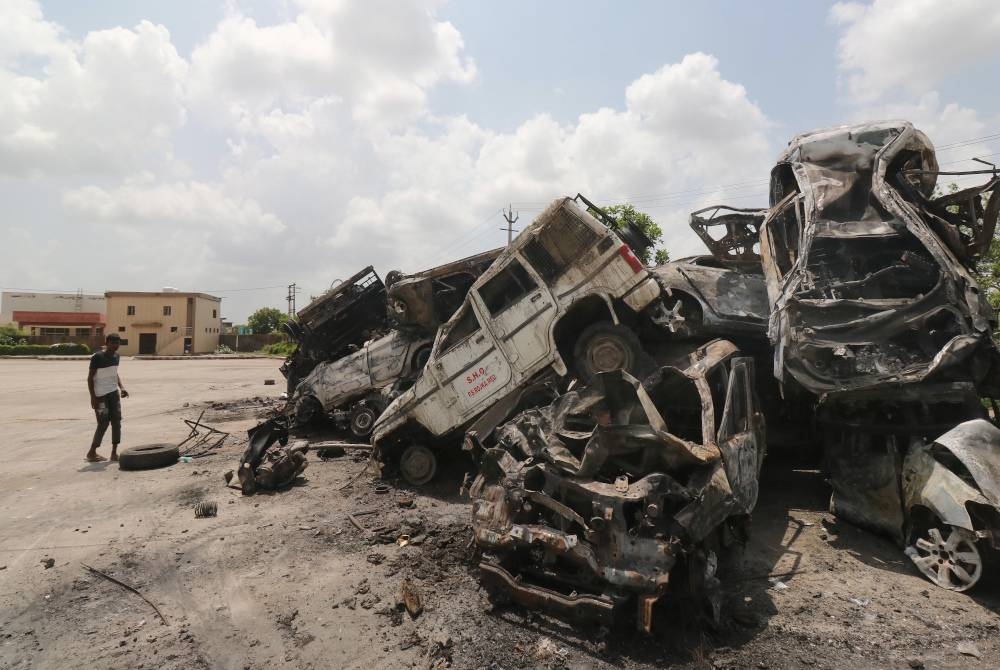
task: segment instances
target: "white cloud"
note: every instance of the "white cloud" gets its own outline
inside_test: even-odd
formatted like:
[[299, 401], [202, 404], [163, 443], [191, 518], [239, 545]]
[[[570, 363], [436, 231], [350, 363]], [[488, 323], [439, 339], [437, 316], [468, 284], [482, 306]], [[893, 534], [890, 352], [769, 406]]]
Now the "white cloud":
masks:
[[949, 76], [1000, 52], [1000, 4], [993, 0], [875, 0], [870, 6], [855, 2], [839, 3], [831, 7], [830, 18], [834, 23], [843, 27], [837, 53], [841, 70], [845, 73], [847, 90], [855, 100], [865, 103], [894, 92], [922, 94]]
[[[369, 263], [380, 269], [418, 270], [502, 243], [501, 219], [484, 217], [510, 201], [521, 210], [521, 229], [551, 198], [582, 192], [606, 202], [628, 195], [660, 221], [675, 255], [703, 250], [686, 225], [688, 211], [728, 195], [717, 185], [758, 178], [762, 191], [734, 205], [761, 204], [772, 153], [766, 137], [771, 124], [743, 87], [722, 77], [716, 58], [698, 52], [623, 85], [620, 104], [581, 113], [567, 124], [543, 113], [522, 120], [512, 132], [500, 133], [459, 116], [436, 116], [429, 102], [434, 87], [473, 82], [477, 72], [455, 27], [437, 18], [437, 3], [420, 0], [369, 3], [301, 0], [289, 20], [267, 25], [233, 11], [185, 59], [178, 54], [165, 27], [149, 24], [91, 32], [75, 44], [40, 14], [35, 3], [22, 3], [24, 34], [38, 34], [38, 48], [0, 56], [0, 171], [9, 184], [25, 176], [50, 197], [61, 246], [46, 247], [48, 263], [69, 268], [75, 251], [93, 232], [114, 242], [93, 252], [77, 272], [92, 278], [69, 283], [128, 287], [288, 284], [292, 280], [315, 291]], [[11, 272], [30, 273], [31, 254], [6, 254]], [[238, 318], [262, 298], [249, 294], [226, 313]], [[42, 248], [41, 232], [20, 245]], [[42, 58], [45, 66], [38, 72], [27, 61]], [[173, 154], [184, 147], [183, 167]]]
[[[0, 16], [0, 44], [4, 44], [4, 32], [11, 40], [2, 48], [6, 57], [0, 63], [0, 175], [29, 176], [80, 174], [126, 174], [132, 169], [171, 161], [170, 134], [185, 122], [185, 110], [182, 104], [182, 87], [187, 65], [174, 48], [166, 28], [143, 21], [133, 30], [117, 28], [89, 33], [81, 44], [58, 41], [58, 28], [42, 20], [36, 3], [19, 2], [8, 26]], [[31, 73], [29, 67], [15, 65], [18, 56], [42, 57], [44, 65], [40, 74]]]
[[194, 50], [191, 60], [193, 70], [190, 85], [191, 103], [206, 113], [219, 113], [223, 120], [239, 120], [280, 108], [299, 106], [318, 96], [333, 96], [346, 100], [358, 119], [379, 123], [404, 123], [423, 113], [426, 103], [425, 90], [443, 81], [467, 82], [475, 78], [475, 65], [462, 55], [464, 45], [460, 34], [450, 23], [437, 21], [432, 12], [435, 2], [382, 0], [375, 2], [299, 2], [301, 11], [292, 21], [272, 26], [260, 26], [252, 19], [237, 13], [225, 19], [207, 41]]
[[[484, 214], [509, 201], [528, 203], [521, 227], [550, 199], [579, 192], [604, 200], [632, 195], [675, 194], [667, 197], [635, 199], [637, 207], [650, 211], [666, 230], [665, 241], [676, 253], [697, 253], [704, 249], [687, 227], [687, 212], [727, 194], [716, 186], [758, 177], [763, 191], [772, 155], [765, 135], [770, 124], [761, 110], [749, 100], [743, 87], [721, 78], [716, 58], [699, 52], [634, 81], [626, 89], [623, 110], [606, 108], [581, 115], [574, 124], [562, 125], [545, 114], [528, 119], [510, 134], [496, 134], [462, 119], [446, 120], [430, 131], [386, 135], [373, 139], [376, 156], [389, 174], [390, 187], [382, 196], [353, 198], [336, 233], [327, 239], [333, 250], [345, 254], [361, 245], [409, 270], [450, 259], [438, 253], [442, 247], [453, 255], [477, 250], [475, 231]], [[766, 193], [757, 192], [754, 200], [733, 202], [739, 207], [766, 203]], [[454, 250], [451, 244], [472, 234], [471, 243]], [[487, 222], [487, 234], [498, 225]], [[500, 236], [493, 233], [488, 237], [498, 243]]]
[[146, 224], [188, 226], [210, 230], [224, 230], [230, 234], [253, 235], [263, 232], [281, 232], [285, 227], [276, 216], [267, 212], [253, 199], [228, 195], [217, 185], [195, 182], [157, 183], [148, 175], [113, 189], [106, 189], [95, 186], [88, 186], [65, 192], [64, 203], [71, 210], [92, 222], [112, 223], [129, 227]]

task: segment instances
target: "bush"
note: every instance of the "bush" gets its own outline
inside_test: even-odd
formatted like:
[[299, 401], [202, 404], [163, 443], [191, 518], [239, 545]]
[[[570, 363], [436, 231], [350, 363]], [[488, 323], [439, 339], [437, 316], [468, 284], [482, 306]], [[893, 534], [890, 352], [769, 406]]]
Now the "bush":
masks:
[[219, 345], [215, 351], [216, 354], [231, 354], [235, 352], [228, 346], [223, 344]]
[[36, 356], [59, 355], [86, 355], [91, 353], [90, 347], [85, 344], [67, 343], [62, 343], [53, 345], [31, 345], [27, 344], [7, 345], [0, 345], [0, 355], [17, 356]]
[[26, 338], [28, 334], [12, 326], [0, 326], [0, 345], [8, 345], [13, 346], [27, 343]]
[[263, 352], [269, 355], [286, 357], [292, 353], [296, 348], [296, 344], [292, 342], [277, 342], [264, 347]]

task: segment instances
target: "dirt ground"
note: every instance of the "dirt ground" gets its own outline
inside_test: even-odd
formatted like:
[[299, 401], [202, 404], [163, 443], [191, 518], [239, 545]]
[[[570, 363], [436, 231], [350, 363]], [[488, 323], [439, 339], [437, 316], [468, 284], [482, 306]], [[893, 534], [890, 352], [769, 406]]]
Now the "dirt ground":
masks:
[[[133, 396], [125, 400], [125, 446], [184, 439], [183, 418], [195, 419], [205, 409], [204, 421], [233, 435], [212, 455], [158, 470], [131, 472], [82, 460], [94, 427], [85, 387], [86, 361], [0, 360], [0, 421], [7, 446], [0, 481], [0, 659], [1, 668], [356, 668], [439, 667], [503, 669], [528, 667], [581, 668], [778, 668], [993, 667], [1000, 650], [1000, 580], [991, 579], [970, 596], [941, 591], [922, 579], [893, 544], [838, 522], [826, 513], [828, 490], [817, 470], [774, 455], [767, 461], [750, 544], [723, 566], [725, 599], [719, 626], [695, 626], [666, 602], [653, 638], [638, 635], [626, 621], [613, 631], [577, 626], [514, 608], [492, 609], [477, 583], [465, 501], [456, 494], [465, 467], [456, 463], [427, 491], [380, 487], [364, 472], [363, 454], [322, 461], [313, 453], [301, 484], [283, 492], [246, 498], [224, 485], [223, 472], [234, 468], [245, 445], [245, 432], [274, 402], [282, 387], [276, 361], [267, 359], [159, 361], [124, 359], [121, 376]], [[422, 594], [423, 610], [415, 619], [397, 607], [397, 594], [405, 578]], [[135, 587], [160, 608], [166, 623], [139, 597], [86, 570], [85, 563]], [[217, 518], [195, 519], [192, 507], [202, 499], [218, 502]], [[362, 532], [349, 521], [349, 512], [366, 528]], [[395, 541], [403, 533], [411, 539], [404, 547]], [[278, 378], [278, 386], [264, 386], [265, 378]]]

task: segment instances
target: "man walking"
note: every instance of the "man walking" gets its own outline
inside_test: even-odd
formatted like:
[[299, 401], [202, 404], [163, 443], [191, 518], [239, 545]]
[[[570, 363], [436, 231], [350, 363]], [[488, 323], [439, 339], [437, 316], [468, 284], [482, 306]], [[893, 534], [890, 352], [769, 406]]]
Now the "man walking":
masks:
[[121, 398], [128, 397], [128, 393], [123, 386], [118, 374], [120, 337], [115, 332], [107, 335], [104, 349], [93, 354], [90, 361], [88, 384], [92, 406], [97, 416], [97, 426], [90, 449], [86, 456], [86, 460], [92, 462], [108, 460], [96, 453], [100, 447], [109, 423], [112, 428], [112, 447], [110, 461], [118, 461], [117, 449], [121, 439]]

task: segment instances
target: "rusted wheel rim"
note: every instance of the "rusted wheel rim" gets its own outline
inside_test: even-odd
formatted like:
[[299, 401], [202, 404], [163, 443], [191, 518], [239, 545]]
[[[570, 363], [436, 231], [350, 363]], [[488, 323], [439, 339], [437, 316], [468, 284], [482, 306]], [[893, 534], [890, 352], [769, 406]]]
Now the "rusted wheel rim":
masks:
[[592, 369], [596, 372], [606, 372], [621, 369], [629, 369], [631, 364], [631, 352], [628, 346], [619, 338], [612, 336], [601, 336], [594, 339], [588, 348], [587, 359]]
[[358, 436], [364, 437], [370, 433], [375, 421], [375, 413], [369, 409], [357, 412], [351, 419], [351, 428], [353, 433]]
[[432, 451], [423, 445], [411, 445], [402, 454], [400, 462], [400, 471], [406, 481], [415, 486], [423, 485], [431, 480], [436, 472], [436, 458]]
[[981, 577], [983, 561], [974, 536], [966, 530], [955, 527], [945, 526], [943, 531], [937, 528], [930, 528], [925, 537], [918, 537], [913, 544], [908, 547], [906, 552], [917, 567], [930, 581], [943, 588], [955, 591], [965, 591], [973, 587]]

